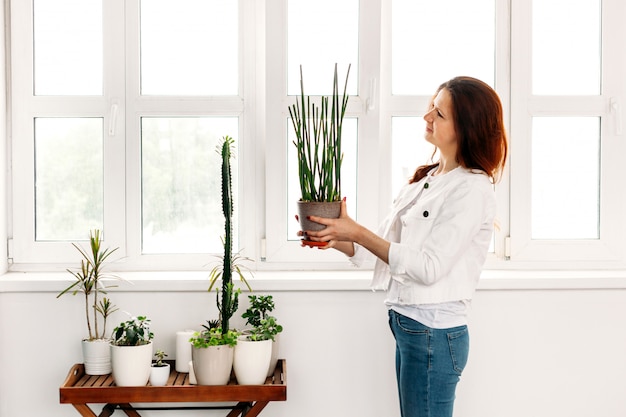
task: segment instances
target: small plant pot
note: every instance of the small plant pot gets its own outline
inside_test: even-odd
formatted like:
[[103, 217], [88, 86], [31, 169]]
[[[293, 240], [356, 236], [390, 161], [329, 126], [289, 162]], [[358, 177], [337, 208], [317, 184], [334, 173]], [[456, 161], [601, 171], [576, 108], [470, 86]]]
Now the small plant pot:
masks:
[[157, 366], [156, 363], [153, 363], [150, 370], [150, 374], [149, 381], [152, 386], [165, 386], [167, 382], [170, 375], [170, 364], [164, 364], [164, 366]]
[[[307, 219], [311, 216], [314, 216], [326, 218], [337, 218], [340, 216], [341, 208], [341, 201], [327, 202], [310, 202], [300, 200], [298, 203], [298, 216], [302, 232], [303, 231], [318, 231], [323, 230], [326, 226]], [[303, 243], [308, 246], [324, 246], [328, 243], [322, 242], [309, 241], [305, 233], [302, 240]]]

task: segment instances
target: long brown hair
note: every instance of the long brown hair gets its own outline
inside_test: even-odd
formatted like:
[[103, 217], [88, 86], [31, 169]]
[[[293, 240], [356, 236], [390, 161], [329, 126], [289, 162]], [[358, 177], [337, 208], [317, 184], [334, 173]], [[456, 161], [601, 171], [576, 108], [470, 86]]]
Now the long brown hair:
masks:
[[[500, 175], [506, 161], [508, 150], [507, 138], [504, 125], [502, 105], [497, 93], [487, 84], [475, 78], [460, 75], [440, 85], [431, 101], [431, 105], [435, 97], [444, 88], [451, 94], [454, 122], [458, 143], [456, 161], [462, 166], [468, 169], [476, 169], [485, 172], [494, 183], [500, 179]], [[417, 182], [433, 168], [439, 163], [419, 166], [409, 183]]]

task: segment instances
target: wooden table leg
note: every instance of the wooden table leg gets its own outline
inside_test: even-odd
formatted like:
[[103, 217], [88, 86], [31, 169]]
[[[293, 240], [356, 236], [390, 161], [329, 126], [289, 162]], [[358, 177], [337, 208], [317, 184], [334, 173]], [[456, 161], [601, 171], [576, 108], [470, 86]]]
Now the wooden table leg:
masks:
[[140, 414], [128, 403], [124, 403], [126, 404], [119, 404], [122, 410], [124, 411], [127, 416], [132, 417], [141, 417]]
[[250, 403], [243, 402], [239, 402], [227, 415], [226, 417], [237, 417], [241, 415], [244, 410], [248, 407], [250, 407], [246, 405]]
[[98, 416], [99, 417], [108, 417], [112, 415], [115, 412], [116, 406], [115, 404], [106, 404], [103, 408], [101, 412]]
[[97, 417], [97, 415], [85, 404], [72, 404], [77, 411], [84, 417]]
[[253, 404], [254, 405], [242, 414], [242, 417], [255, 417], [259, 415], [262, 410], [266, 407], [269, 402], [270, 401], [258, 401]]

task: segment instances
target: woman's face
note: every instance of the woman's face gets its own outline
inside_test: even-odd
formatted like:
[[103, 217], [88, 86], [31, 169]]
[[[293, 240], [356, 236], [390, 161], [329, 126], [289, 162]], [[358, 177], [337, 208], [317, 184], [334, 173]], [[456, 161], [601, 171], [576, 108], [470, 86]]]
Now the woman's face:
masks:
[[454, 156], [456, 152], [457, 142], [457, 136], [455, 128], [452, 101], [450, 94], [445, 88], [438, 93], [434, 99], [430, 109], [423, 117], [426, 122], [425, 139], [437, 147], [442, 153]]

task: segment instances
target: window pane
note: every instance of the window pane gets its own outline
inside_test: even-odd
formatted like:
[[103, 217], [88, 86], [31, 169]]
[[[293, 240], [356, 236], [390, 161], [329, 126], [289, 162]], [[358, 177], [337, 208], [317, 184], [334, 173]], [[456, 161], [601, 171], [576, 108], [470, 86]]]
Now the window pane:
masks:
[[103, 120], [99, 118], [35, 118], [35, 161], [36, 241], [80, 240], [85, 239], [89, 230], [97, 228], [103, 230]]
[[446, 0], [434, 1], [392, 0], [392, 93], [398, 95], [431, 95], [441, 83], [456, 76], [463, 75], [476, 77], [493, 86], [495, 70], [495, 0]]
[[[357, 178], [357, 125], [358, 119], [345, 117], [342, 130], [342, 147], [343, 159], [341, 171], [341, 190], [342, 196], [346, 197], [348, 202], [348, 210], [349, 214], [352, 218], [356, 218], [356, 206], [357, 200], [356, 196]], [[288, 142], [290, 145], [288, 149], [287, 178], [288, 193], [287, 197], [288, 207], [288, 236], [289, 240], [300, 240], [296, 233], [301, 229], [295, 219], [297, 212], [297, 203], [301, 198], [301, 192], [299, 182], [296, 147], [291, 143], [296, 139], [291, 120], [288, 120]]]
[[351, 64], [348, 88], [349, 95], [357, 95], [358, 67], [358, 36], [359, 0], [288, 0], [288, 86], [287, 90], [289, 95], [296, 95], [300, 93], [300, 64], [303, 68], [306, 95], [331, 95], [334, 66], [337, 62], [340, 88], [342, 92], [348, 65]]
[[145, 0], [141, 2], [141, 90], [143, 95], [238, 95], [239, 58], [238, 45], [238, 2], [229, 0]]
[[[221, 238], [224, 234], [224, 218], [221, 205], [221, 156], [216, 150], [223, 135], [235, 138], [235, 155], [238, 149], [238, 121], [237, 117], [225, 118], [195, 117], [148, 118], [144, 116], [142, 123], [142, 249], [144, 254], [170, 253], [223, 253]], [[237, 157], [231, 161], [232, 167], [234, 198], [234, 235], [237, 236], [237, 184], [238, 180]], [[236, 237], [234, 247], [238, 246]]]
[[532, 128], [532, 239], [599, 239], [600, 135], [600, 120], [596, 117], [534, 117]]
[[[417, 167], [431, 162], [430, 158], [433, 154], [435, 147], [424, 139], [425, 128], [425, 123], [422, 117], [392, 117], [392, 159], [391, 163], [392, 171], [391, 183], [393, 199], [399, 192], [401, 187], [407, 183], [409, 178], [413, 176]], [[437, 155], [434, 160], [438, 159]]]
[[102, 0], [33, 0], [34, 16], [34, 91], [36, 95], [102, 95], [103, 55], [102, 14]]
[[533, 94], [540, 95], [600, 95], [601, 59], [601, 0], [541, 0], [533, 2], [532, 30]]

